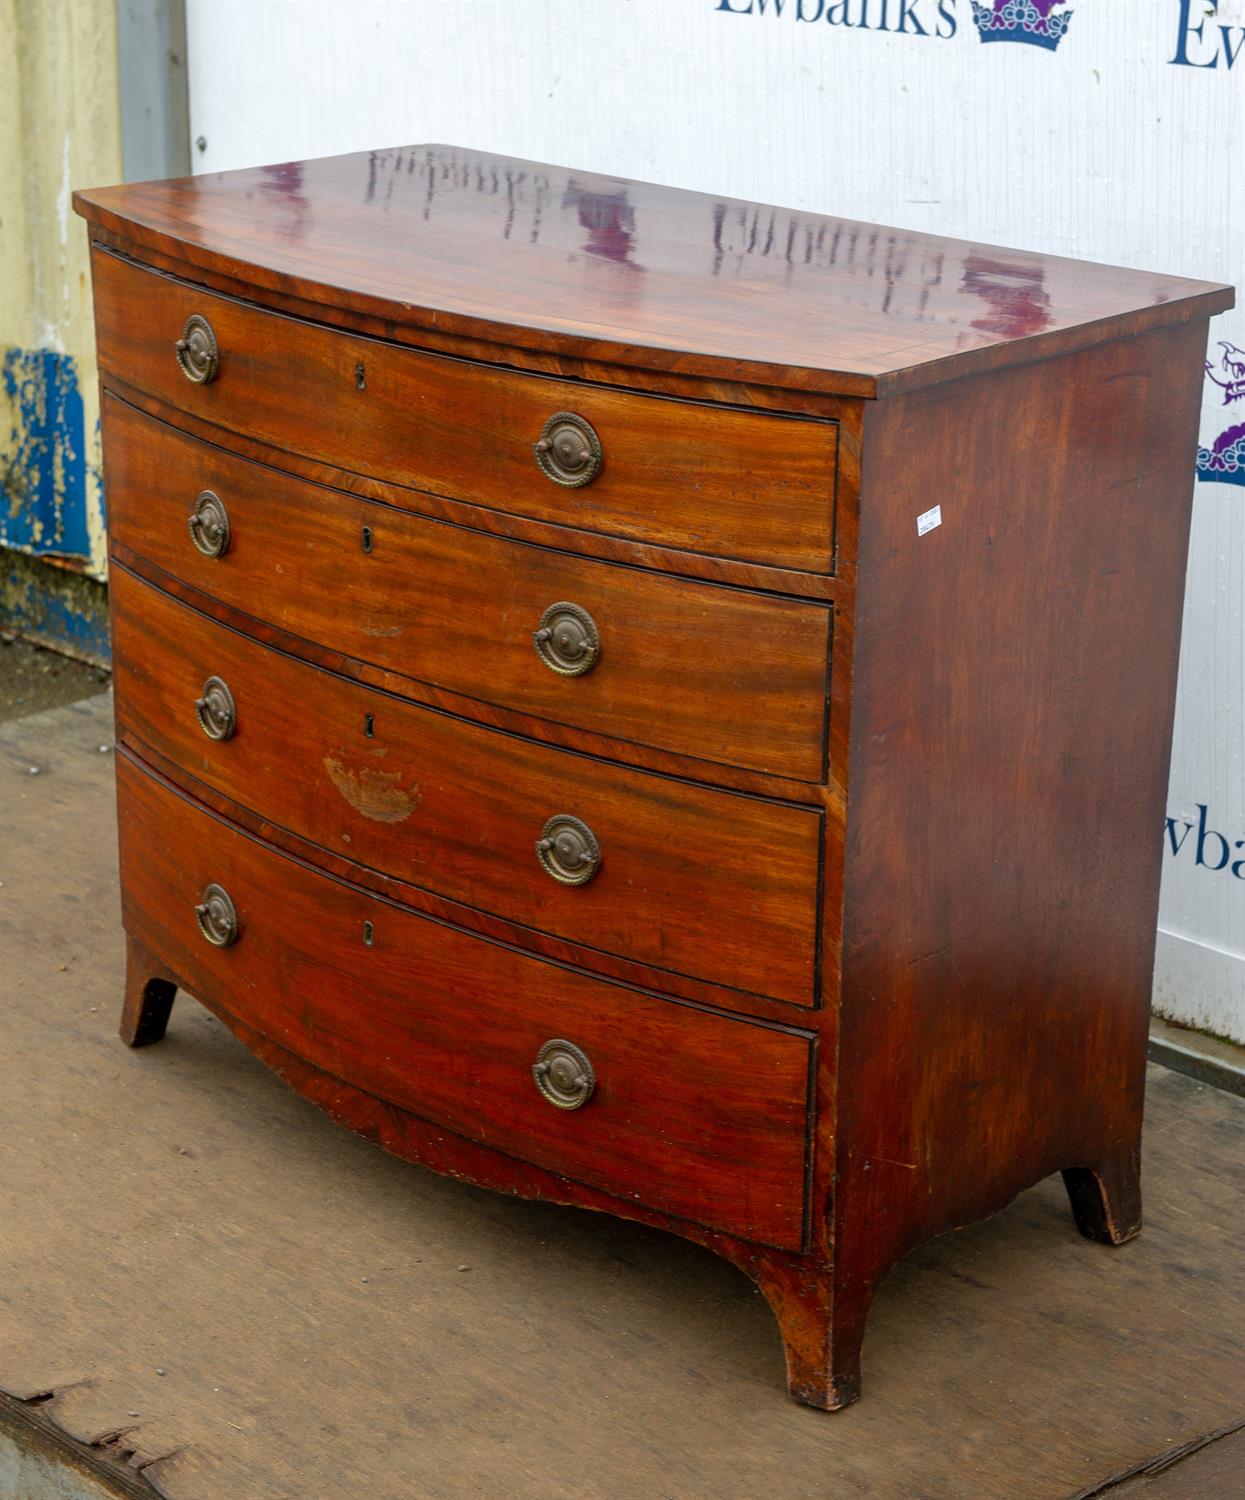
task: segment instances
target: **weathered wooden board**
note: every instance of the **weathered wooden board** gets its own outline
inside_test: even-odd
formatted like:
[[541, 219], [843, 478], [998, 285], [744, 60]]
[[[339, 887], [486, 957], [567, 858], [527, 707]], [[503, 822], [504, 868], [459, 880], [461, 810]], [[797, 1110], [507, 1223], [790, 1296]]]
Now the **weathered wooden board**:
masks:
[[1059, 1500], [1245, 1416], [1244, 1101], [1152, 1068], [1146, 1146], [1146, 1233], [1116, 1252], [1078, 1238], [1057, 1179], [1026, 1194], [993, 1220], [926, 1246], [898, 1268], [880, 1293], [865, 1343], [867, 1400], [832, 1417], [792, 1405], [782, 1389], [780, 1344], [769, 1311], [740, 1274], [695, 1246], [622, 1221], [489, 1195], [388, 1159], [285, 1089], [208, 1015], [182, 997], [161, 1048], [129, 1053], [115, 1037], [122, 981], [107, 707], [100, 699], [0, 728], [0, 1386], [18, 1395], [55, 1391], [43, 1410], [85, 1441], [123, 1430], [151, 1479], [174, 1499], [445, 1500], [504, 1493], [512, 1500], [868, 1496], [875, 1500]]
[[1110, 1496], [1112, 1500], [1239, 1500], [1245, 1493], [1245, 1421], [1233, 1428], [1219, 1430], [1197, 1444], [1166, 1454], [1159, 1454], [1132, 1477], [1110, 1480], [1090, 1493], [1073, 1496], [1068, 1500], [1098, 1500], [1099, 1495]]

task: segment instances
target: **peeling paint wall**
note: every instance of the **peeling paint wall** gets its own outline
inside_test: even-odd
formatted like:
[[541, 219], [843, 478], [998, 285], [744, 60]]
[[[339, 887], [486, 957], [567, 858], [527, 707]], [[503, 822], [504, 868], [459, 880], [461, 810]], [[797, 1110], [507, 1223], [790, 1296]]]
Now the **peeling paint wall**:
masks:
[[9, 417], [9, 433], [0, 454], [0, 532], [6, 546], [57, 558], [75, 569], [92, 561], [92, 537], [89, 523], [83, 402], [76, 361], [72, 356], [52, 350], [9, 348], [0, 353], [0, 393]]
[[52, 566], [37, 556], [13, 549], [0, 549], [0, 624], [22, 637], [46, 644], [66, 654], [98, 664], [106, 664], [110, 656], [108, 602], [106, 586], [89, 576], [61, 566]]
[[[105, 575], [105, 542], [99, 444], [99, 412], [86, 237], [70, 206], [73, 187], [117, 181], [122, 174], [115, 7], [109, 3], [50, 3], [46, 0], [0, 0], [0, 546], [101, 581]], [[29, 620], [13, 602], [7, 585], [0, 603], [0, 625], [29, 630]], [[38, 593], [38, 575], [23, 569], [22, 598]], [[12, 555], [0, 559], [5, 579], [13, 572]], [[67, 590], [49, 575], [49, 593], [63, 595]]]

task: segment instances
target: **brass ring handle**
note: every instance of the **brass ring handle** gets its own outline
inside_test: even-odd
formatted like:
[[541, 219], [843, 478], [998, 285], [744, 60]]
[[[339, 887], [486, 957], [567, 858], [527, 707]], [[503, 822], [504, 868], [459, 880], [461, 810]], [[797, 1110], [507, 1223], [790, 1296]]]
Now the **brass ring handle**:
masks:
[[533, 449], [538, 466], [551, 481], [565, 488], [578, 488], [588, 485], [598, 476], [603, 466], [603, 448], [597, 433], [584, 418], [569, 412], [558, 412], [547, 419]]
[[589, 613], [576, 604], [563, 601], [551, 605], [542, 613], [538, 629], [532, 634], [535, 648], [542, 661], [554, 672], [563, 676], [581, 676], [592, 670], [600, 656], [600, 637], [595, 623]]
[[219, 349], [213, 329], [207, 319], [194, 313], [186, 321], [181, 336], [176, 342], [174, 348], [178, 366], [189, 381], [198, 384], [208, 384], [216, 378], [219, 370]]
[[531, 1070], [537, 1087], [546, 1100], [559, 1109], [570, 1110], [581, 1108], [592, 1097], [596, 1084], [595, 1072], [585, 1052], [570, 1041], [555, 1038], [545, 1041]]
[[230, 740], [236, 730], [236, 708], [230, 689], [223, 679], [213, 676], [208, 678], [204, 684], [202, 696], [195, 701], [195, 708], [200, 726], [209, 738], [218, 741]]
[[210, 558], [219, 558], [227, 551], [230, 541], [230, 525], [227, 511], [219, 496], [210, 490], [204, 490], [200, 494], [188, 519], [189, 532], [193, 543], [199, 552]]
[[538, 859], [542, 867], [555, 881], [568, 886], [581, 886], [592, 880], [600, 868], [601, 856], [599, 844], [590, 827], [578, 818], [568, 814], [558, 814], [547, 821], [535, 846]]
[[218, 947], [228, 947], [237, 941], [239, 934], [238, 920], [235, 907], [227, 892], [220, 886], [213, 883], [204, 889], [201, 903], [194, 908], [196, 919], [201, 933], [208, 942]]

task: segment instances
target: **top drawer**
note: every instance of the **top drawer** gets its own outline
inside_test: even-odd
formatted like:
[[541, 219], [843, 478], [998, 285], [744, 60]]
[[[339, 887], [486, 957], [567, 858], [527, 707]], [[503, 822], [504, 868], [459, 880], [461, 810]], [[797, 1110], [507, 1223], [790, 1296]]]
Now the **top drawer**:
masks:
[[[832, 422], [774, 415], [653, 396], [529, 374], [419, 351], [297, 320], [211, 293], [97, 250], [92, 255], [100, 368], [141, 391], [211, 422], [322, 463], [542, 521], [696, 552], [821, 574], [832, 572], [838, 427]], [[600, 443], [600, 470], [588, 483], [567, 487], [543, 471], [534, 451], [550, 418], [570, 413], [587, 423]], [[183, 374], [175, 348], [189, 318], [196, 315], [209, 323], [217, 350], [215, 376], [201, 385]], [[578, 430], [566, 427], [545, 462], [566, 477], [583, 479], [595, 465]]]

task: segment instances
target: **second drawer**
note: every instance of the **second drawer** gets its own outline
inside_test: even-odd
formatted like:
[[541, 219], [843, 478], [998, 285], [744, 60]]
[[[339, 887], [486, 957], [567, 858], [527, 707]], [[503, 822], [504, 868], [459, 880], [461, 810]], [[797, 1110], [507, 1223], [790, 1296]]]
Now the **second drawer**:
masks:
[[510, 921], [651, 967], [801, 1005], [815, 1004], [821, 814], [806, 808], [685, 783], [522, 739], [383, 694], [259, 644], [114, 566], [111, 586], [119, 727], [225, 796], [340, 856]]
[[[433, 520], [291, 477], [187, 436], [107, 395], [104, 401], [110, 534], [114, 540], [200, 591], [301, 638], [359, 661], [525, 716], [676, 754], [810, 782], [825, 780], [831, 612], [826, 606], [586, 559]], [[227, 534], [211, 523], [227, 515]], [[550, 633], [539, 651], [533, 636]]]

